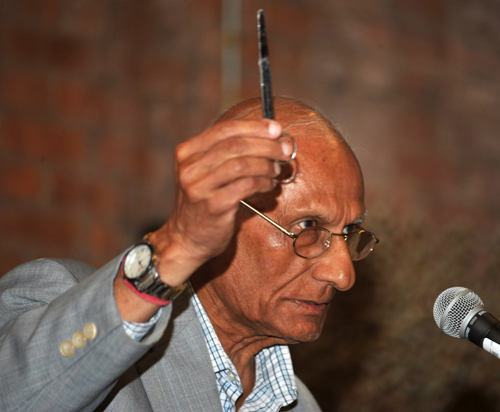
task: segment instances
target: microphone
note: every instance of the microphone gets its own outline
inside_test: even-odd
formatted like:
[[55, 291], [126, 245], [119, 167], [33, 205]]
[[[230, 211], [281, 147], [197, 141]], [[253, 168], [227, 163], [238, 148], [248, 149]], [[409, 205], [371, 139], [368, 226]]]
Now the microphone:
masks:
[[452, 337], [467, 339], [496, 357], [500, 359], [500, 322], [495, 317], [485, 310], [483, 302], [477, 294], [467, 288], [461, 287], [452, 287], [441, 293], [436, 300], [433, 311], [435, 320], [437, 325], [443, 332]]

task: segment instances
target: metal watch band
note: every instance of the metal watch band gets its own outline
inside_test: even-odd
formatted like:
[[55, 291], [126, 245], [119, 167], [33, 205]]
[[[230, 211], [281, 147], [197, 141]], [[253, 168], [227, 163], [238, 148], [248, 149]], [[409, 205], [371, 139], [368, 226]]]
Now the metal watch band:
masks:
[[158, 298], [164, 300], [173, 300], [178, 297], [187, 286], [187, 282], [177, 287], [172, 287], [161, 281], [161, 280], [157, 272], [153, 261], [149, 269], [142, 276], [137, 279], [129, 280], [138, 291]]

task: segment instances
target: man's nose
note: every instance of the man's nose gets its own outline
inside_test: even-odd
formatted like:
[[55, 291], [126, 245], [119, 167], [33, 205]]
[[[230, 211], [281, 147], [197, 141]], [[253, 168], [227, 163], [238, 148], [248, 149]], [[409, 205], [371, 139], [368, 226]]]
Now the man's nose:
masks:
[[320, 256], [316, 258], [318, 261], [313, 270], [313, 276], [316, 280], [333, 283], [335, 288], [341, 291], [347, 291], [354, 285], [355, 279], [355, 272], [352, 260], [348, 248], [347, 244], [342, 237], [333, 236], [332, 242], [330, 248]]

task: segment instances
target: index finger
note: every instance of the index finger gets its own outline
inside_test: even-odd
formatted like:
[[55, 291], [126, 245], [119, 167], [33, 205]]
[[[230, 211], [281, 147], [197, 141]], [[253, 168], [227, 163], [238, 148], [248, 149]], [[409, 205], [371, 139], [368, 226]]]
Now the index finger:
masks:
[[249, 136], [273, 139], [277, 139], [281, 134], [282, 128], [280, 124], [274, 121], [266, 119], [250, 120], [233, 120], [235, 119], [217, 123], [198, 135], [190, 139], [178, 146], [177, 153], [178, 160], [181, 161], [200, 151], [206, 151], [219, 142], [231, 138]]

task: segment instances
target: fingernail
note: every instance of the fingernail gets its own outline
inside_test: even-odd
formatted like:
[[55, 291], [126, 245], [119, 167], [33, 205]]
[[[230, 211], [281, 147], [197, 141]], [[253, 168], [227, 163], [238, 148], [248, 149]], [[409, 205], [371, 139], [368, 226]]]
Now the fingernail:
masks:
[[279, 136], [281, 133], [281, 129], [279, 125], [273, 122], [271, 122], [269, 126], [269, 132], [271, 135], [272, 136]]
[[278, 176], [281, 172], [281, 166], [278, 164], [280, 163], [274, 162], [274, 167], [275, 175]]
[[290, 156], [293, 152], [293, 146], [290, 142], [286, 141], [283, 141], [281, 144], [282, 153], [286, 156]]

